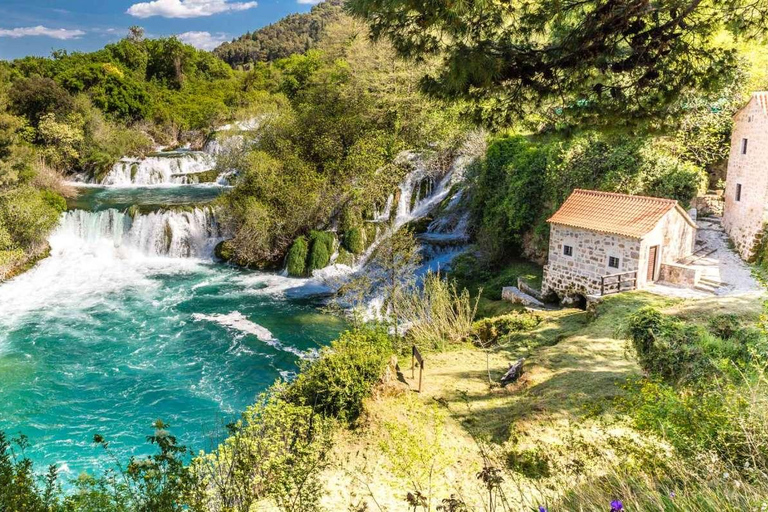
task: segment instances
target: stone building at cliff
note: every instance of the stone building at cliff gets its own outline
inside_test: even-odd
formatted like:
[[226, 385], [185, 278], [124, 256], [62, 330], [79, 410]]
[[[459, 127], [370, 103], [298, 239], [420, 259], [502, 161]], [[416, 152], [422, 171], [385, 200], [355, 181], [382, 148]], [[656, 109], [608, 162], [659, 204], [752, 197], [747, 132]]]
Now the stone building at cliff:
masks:
[[548, 221], [550, 225], [550, 236], [548, 262], [544, 269], [542, 292], [549, 295], [556, 294], [559, 298], [607, 294], [645, 286], [660, 279], [686, 285], [695, 285], [695, 275], [678, 262], [693, 253], [696, 239], [696, 224], [675, 200], [577, 189]]
[[725, 204], [722, 222], [726, 232], [730, 237], [742, 258], [746, 260], [751, 259], [768, 221], [768, 92], [756, 92], [742, 109], [735, 114], [727, 172], [725, 195]]

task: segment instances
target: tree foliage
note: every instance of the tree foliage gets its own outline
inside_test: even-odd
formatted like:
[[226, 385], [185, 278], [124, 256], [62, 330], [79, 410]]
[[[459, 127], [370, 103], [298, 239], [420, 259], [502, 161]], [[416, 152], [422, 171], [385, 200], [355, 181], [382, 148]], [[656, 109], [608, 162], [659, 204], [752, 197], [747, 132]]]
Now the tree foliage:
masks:
[[642, 0], [596, 0], [553, 2], [538, 0], [523, 3], [457, 2], [442, 0], [426, 3], [410, 0], [349, 0], [348, 9], [369, 24], [374, 39], [389, 39], [400, 56], [420, 62], [437, 57], [440, 63], [438, 70], [424, 74], [420, 87], [435, 97], [472, 101], [477, 119], [489, 124], [505, 124], [517, 121], [533, 111], [545, 112], [552, 120], [566, 115], [593, 122], [633, 123], [662, 115], [685, 91], [715, 91], [737, 68], [735, 50], [722, 44], [724, 32], [739, 37], [763, 36], [768, 3], [762, 0], [674, 0], [652, 3]]
[[326, 26], [344, 18], [341, 0], [328, 0], [312, 8], [309, 13], [301, 14], [292, 14], [274, 23], [250, 33], [245, 34], [230, 42], [224, 43], [214, 50], [214, 54], [229, 64], [233, 67], [245, 66], [260, 62], [269, 62], [288, 57], [295, 54], [301, 54], [316, 46], [322, 37]]

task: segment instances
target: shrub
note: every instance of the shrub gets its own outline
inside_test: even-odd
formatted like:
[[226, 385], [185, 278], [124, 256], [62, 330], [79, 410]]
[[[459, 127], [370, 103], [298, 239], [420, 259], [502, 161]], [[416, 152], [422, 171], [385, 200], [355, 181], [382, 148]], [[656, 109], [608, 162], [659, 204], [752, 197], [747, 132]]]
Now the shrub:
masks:
[[307, 263], [307, 273], [310, 274], [314, 270], [324, 268], [329, 264], [335, 240], [332, 234], [327, 232], [312, 231], [310, 235], [310, 244], [309, 257]]
[[57, 193], [47, 190], [42, 190], [41, 195], [42, 199], [50, 206], [55, 209], [60, 213], [64, 212], [67, 208], [67, 204], [65, 199]]
[[363, 229], [356, 227], [347, 231], [344, 236], [344, 244], [347, 250], [354, 254], [362, 254], [365, 249], [365, 235]]
[[743, 329], [738, 327], [738, 321], [735, 317], [726, 315], [710, 319], [709, 327], [713, 332], [703, 327], [686, 323], [673, 317], [666, 316], [652, 307], [645, 307], [630, 316], [627, 331], [641, 366], [647, 371], [667, 381], [692, 381], [706, 377], [715, 372], [719, 374], [735, 370], [733, 363], [742, 366], [756, 359], [764, 359], [766, 352], [766, 340], [764, 335], [754, 329]]
[[252, 510], [257, 502], [273, 501], [279, 510], [306, 512], [318, 510], [322, 493], [321, 472], [330, 464], [327, 455], [330, 448], [333, 422], [315, 414], [311, 406], [294, 404], [284, 399], [284, 389], [274, 386], [243, 414], [243, 418], [230, 428], [232, 433], [213, 453], [195, 458], [190, 469], [196, 484], [192, 498], [192, 510]]
[[294, 242], [288, 252], [286, 266], [288, 274], [295, 277], [305, 276], [306, 272], [306, 263], [308, 252], [308, 248], [306, 238], [302, 237], [298, 237]]
[[534, 313], [525, 312], [523, 313], [514, 312], [506, 315], [495, 317], [482, 319], [473, 323], [472, 327], [471, 336], [482, 346], [486, 347], [495, 344], [502, 338], [512, 333], [532, 330], [541, 323], [541, 317]]
[[316, 411], [327, 416], [338, 418], [351, 423], [359, 417], [363, 410], [363, 400], [370, 395], [373, 387], [382, 377], [392, 351], [390, 338], [384, 329], [365, 329], [358, 331], [349, 331], [344, 333], [328, 347], [322, 349], [320, 358], [315, 361], [304, 364], [301, 372], [288, 391], [288, 398], [294, 403], [310, 406]]
[[752, 369], [737, 377], [726, 377], [708, 382], [706, 386], [695, 385], [674, 386], [658, 381], [642, 379], [629, 384], [626, 388], [628, 392], [619, 402], [619, 410], [629, 415], [633, 420], [635, 427], [642, 431], [655, 433], [665, 439], [684, 456], [693, 456], [713, 451], [719, 458], [740, 471], [768, 471], [768, 410], [764, 404], [768, 395], [768, 384], [761, 367]]
[[333, 254], [335, 246], [335, 236], [332, 232], [324, 231], [310, 231], [310, 242], [314, 244], [319, 242], [319, 243], [323, 244], [325, 248], [329, 255]]

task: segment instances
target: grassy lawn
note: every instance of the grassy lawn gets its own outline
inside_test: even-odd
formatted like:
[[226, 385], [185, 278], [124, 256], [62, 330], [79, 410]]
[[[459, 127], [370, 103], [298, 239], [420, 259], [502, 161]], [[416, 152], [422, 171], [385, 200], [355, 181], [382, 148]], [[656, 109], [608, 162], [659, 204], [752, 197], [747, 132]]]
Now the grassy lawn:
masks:
[[[328, 475], [336, 496], [367, 503], [370, 510], [405, 510], [404, 496], [413, 489], [415, 468], [410, 476], [394, 467], [386, 449], [387, 443], [403, 443], [402, 439], [394, 439], [390, 433], [395, 424], [412, 433], [418, 445], [423, 437], [424, 451], [439, 454], [440, 464], [422, 461], [422, 467], [433, 467], [432, 495], [444, 497], [457, 493], [480, 510], [482, 489], [475, 476], [482, 467], [482, 458], [476, 440], [483, 439], [502, 452], [524, 453], [542, 446], [568, 460], [588, 460], [589, 455], [574, 457], [571, 451], [573, 445], [605, 444], [606, 425], [614, 416], [612, 401], [621, 392], [621, 384], [641, 371], [628, 350], [622, 331], [629, 315], [647, 304], [693, 321], [706, 322], [713, 314], [732, 313], [755, 322], [761, 311], [760, 301], [734, 298], [715, 298], [704, 300], [670, 299], [639, 291], [607, 297], [592, 317], [582, 310], [566, 309], [541, 313], [543, 321], [535, 330], [515, 337], [487, 353], [471, 345], [457, 346], [446, 352], [427, 354], [422, 394], [414, 393], [419, 382], [410, 378], [410, 360], [400, 362], [410, 391], [384, 392], [367, 403], [368, 416], [362, 429], [344, 433], [338, 447], [339, 467]], [[525, 373], [518, 382], [504, 389], [488, 382], [497, 383], [510, 364], [521, 357], [526, 357]], [[522, 477], [516, 488], [519, 495], [542, 496], [555, 491], [543, 490], [543, 482]], [[426, 441], [436, 430], [424, 424], [424, 418], [438, 417], [441, 428], [438, 444]], [[340, 506], [341, 501], [329, 500], [328, 507]], [[599, 467], [599, 457], [588, 464]]]

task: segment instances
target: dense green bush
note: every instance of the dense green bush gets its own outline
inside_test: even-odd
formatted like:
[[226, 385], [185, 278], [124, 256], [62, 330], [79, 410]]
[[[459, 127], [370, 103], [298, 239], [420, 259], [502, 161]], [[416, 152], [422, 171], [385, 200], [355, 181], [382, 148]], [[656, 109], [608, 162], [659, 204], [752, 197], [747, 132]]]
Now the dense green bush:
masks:
[[287, 256], [286, 267], [289, 275], [296, 277], [300, 277], [306, 275], [306, 262], [309, 251], [306, 238], [304, 237], [298, 237], [291, 246]]
[[28, 248], [44, 241], [51, 229], [57, 224], [59, 216], [61, 203], [53, 207], [49, 202], [53, 196], [47, 192], [48, 201], [42, 192], [29, 186], [25, 186], [10, 191], [4, 194], [0, 194], [0, 223], [10, 235], [15, 246], [24, 249]]
[[258, 398], [255, 404], [247, 409], [240, 421], [230, 427], [231, 435], [210, 454], [197, 456], [190, 469], [194, 482], [190, 500], [193, 510], [254, 510], [268, 500], [277, 505], [278, 509], [283, 511], [310, 512], [318, 510], [323, 487], [320, 479], [323, 471], [331, 462], [328, 458], [334, 422], [317, 414], [310, 405], [295, 404], [284, 399], [284, 388], [275, 386]]
[[322, 349], [320, 358], [315, 361], [304, 364], [301, 372], [288, 391], [288, 399], [296, 403], [310, 406], [317, 412], [349, 422], [355, 421], [363, 411], [363, 400], [370, 395], [373, 387], [382, 377], [392, 351], [391, 341], [386, 331], [382, 329], [365, 329], [361, 330], [345, 332], [327, 348]]
[[644, 307], [630, 316], [627, 327], [627, 333], [641, 365], [646, 371], [669, 382], [690, 381], [697, 381], [715, 374], [733, 371], [734, 365], [741, 367], [753, 362], [764, 360], [766, 343], [765, 336], [755, 329], [738, 327], [733, 317], [729, 316], [715, 317], [711, 319], [710, 329], [698, 325], [690, 324], [664, 314], [652, 307]]
[[481, 319], [473, 323], [472, 328], [471, 337], [480, 344], [480, 346], [486, 347], [497, 343], [506, 336], [513, 333], [532, 330], [541, 323], [541, 317], [535, 313], [525, 312], [515, 312], [506, 315], [495, 317]]
[[334, 250], [335, 240], [333, 233], [317, 231], [310, 232], [310, 245], [308, 258], [306, 268], [309, 275], [315, 270], [325, 268], [329, 264], [331, 256]]

